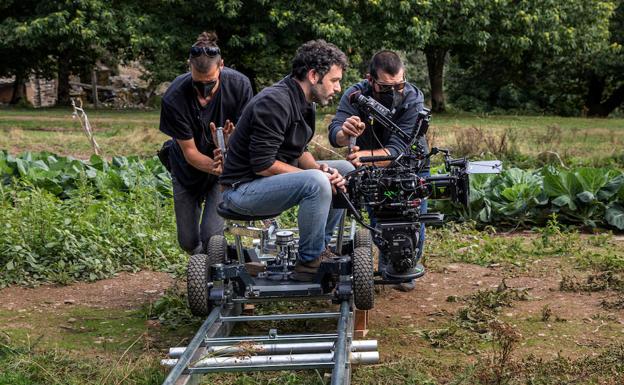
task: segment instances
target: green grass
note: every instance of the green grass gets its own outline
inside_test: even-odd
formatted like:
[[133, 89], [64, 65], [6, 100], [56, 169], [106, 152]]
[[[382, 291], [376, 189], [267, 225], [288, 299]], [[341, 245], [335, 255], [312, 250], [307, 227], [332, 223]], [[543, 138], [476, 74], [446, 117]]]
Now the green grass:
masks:
[[567, 230], [556, 227], [547, 227], [528, 232], [523, 232], [521, 236], [508, 236], [504, 233], [499, 233], [491, 226], [482, 231], [477, 230], [472, 223], [454, 223], [437, 228], [428, 228], [424, 254], [428, 261], [434, 264], [446, 262], [463, 262], [486, 266], [494, 264], [502, 264], [506, 266], [525, 270], [532, 266], [535, 261], [549, 258], [553, 260], [562, 259], [572, 268], [592, 269], [600, 271], [624, 271], [624, 250], [619, 240], [610, 232], [591, 234], [582, 234], [574, 229]]
[[[534, 158], [544, 151], [555, 151], [566, 163], [575, 164], [598, 165], [613, 163], [624, 165], [624, 155], [621, 150], [624, 143], [624, 118], [600, 119], [572, 118], [545, 116], [524, 116], [460, 114], [440, 114], [433, 117], [429, 136], [432, 144], [439, 147], [458, 147], [457, 136], [472, 136], [470, 128], [475, 127], [495, 142], [506, 136], [510, 152], [517, 151], [521, 158], [511, 161], [524, 162], [522, 157]], [[0, 130], [4, 132], [0, 137], [0, 147], [15, 153], [46, 150], [63, 155], [72, 155], [85, 158], [91, 153], [90, 146], [81, 130], [79, 122], [71, 118], [71, 108], [57, 108], [48, 109], [0, 109]], [[106, 110], [94, 110], [86, 108], [98, 142], [107, 156], [120, 155], [132, 155], [151, 156], [166, 138], [159, 130], [159, 110], [132, 110], [128, 111]], [[317, 115], [316, 135], [310, 146], [312, 151], [319, 159], [340, 158], [344, 151], [332, 149], [326, 137], [327, 127], [331, 117], [324, 111]], [[473, 157], [481, 157], [482, 148], [470, 148]]]
[[[520, 318], [507, 316], [503, 305], [501, 312], [486, 313], [514, 326], [523, 336], [514, 347], [512, 361], [495, 361], [503, 337], [497, 336], [485, 323], [468, 322], [459, 310], [436, 317], [434, 323], [415, 325], [397, 315], [383, 319], [383, 326], [371, 330], [370, 337], [379, 339], [383, 360], [379, 365], [355, 368], [352, 383], [368, 385], [385, 383], [400, 384], [556, 384], [565, 383], [616, 384], [624, 382], [624, 347], [620, 343], [623, 327], [605, 314], [616, 310], [603, 310], [593, 322], [543, 322], [538, 315]], [[0, 311], [0, 385], [52, 384], [145, 385], [162, 383], [166, 372], [158, 365], [165, 348], [182, 344], [192, 335], [198, 320], [189, 316], [182, 293], [173, 291], [158, 302], [141, 309], [94, 309], [85, 307], [28, 309], [21, 312]], [[531, 272], [535, 276], [557, 273], [587, 276], [606, 271], [624, 273], [624, 252], [619, 241], [611, 233], [583, 234], [556, 225], [511, 237], [490, 228], [479, 232], [470, 223], [428, 229], [426, 251], [428, 267], [435, 271], [450, 262], [463, 262], [489, 266], [498, 264], [511, 275]], [[434, 145], [455, 147], [458, 133], [476, 127], [494, 138], [515, 134], [514, 151], [532, 159], [545, 150], [558, 152], [565, 161], [592, 165], [615, 162], [624, 141], [624, 119], [591, 119], [526, 116], [484, 116], [468, 114], [444, 114], [434, 116], [432, 123]], [[49, 223], [61, 230], [67, 225], [62, 219], [73, 218], [76, 225], [71, 228], [75, 233], [107, 238], [106, 231], [118, 234], [142, 232], [158, 236], [150, 245], [165, 244], [166, 254], [180, 254], [175, 245], [172, 210], [168, 201], [160, 207], [172, 223], [163, 224], [164, 233], [150, 225], [155, 214], [149, 211], [137, 213], [117, 198], [118, 213], [108, 212], [110, 216], [138, 215], [124, 227], [102, 226], [102, 217], [90, 224], [88, 218], [79, 213], [89, 205], [76, 201], [70, 215], [57, 212], [52, 197], [42, 196], [32, 201], [19, 200], [21, 206], [3, 205], [3, 220], [16, 228], [32, 222], [33, 232], [38, 231], [37, 223]], [[61, 154], [87, 158], [91, 150], [78, 122], [71, 119], [71, 108], [36, 110], [0, 109], [0, 147], [15, 152], [45, 150]], [[158, 131], [159, 111], [88, 111], [97, 139], [107, 156], [122, 155], [152, 156], [166, 138]], [[216, 374], [204, 377], [203, 384], [323, 384], [323, 373], [312, 371], [245, 374]], [[317, 136], [311, 146], [318, 158], [335, 158], [339, 156], [327, 150], [326, 127], [329, 118], [319, 115]], [[134, 246], [140, 266], [165, 267], [169, 262], [141, 254], [142, 243]], [[458, 298], [460, 308], [480, 308], [485, 300], [502, 301], [485, 293], [480, 299]], [[577, 342], [589, 335], [601, 337], [598, 344], [581, 346]], [[33, 244], [43, 250], [48, 242], [43, 236], [29, 235]], [[273, 325], [259, 323], [239, 332], [264, 331]], [[145, 322], [159, 317], [162, 327], [152, 329]], [[85, 241], [73, 246], [78, 255], [90, 242]], [[57, 274], [56, 280], [67, 283], [74, 278]], [[294, 327], [308, 329], [313, 326], [301, 321]], [[23, 241], [24, 233], [15, 232], [13, 239]], [[155, 208], [145, 196], [141, 204]], [[544, 268], [535, 261], [549, 261]], [[278, 310], [289, 305], [274, 304]], [[93, 255], [92, 250], [86, 247], [84, 253]]]
[[68, 385], [89, 384], [116, 385], [120, 384], [149, 385], [162, 383], [165, 374], [159, 364], [162, 355], [160, 349], [177, 344], [191, 331], [188, 327], [164, 333], [147, 327], [145, 313], [137, 310], [99, 309], [77, 306], [69, 310], [52, 308], [38, 309], [26, 309], [20, 312], [0, 311], [0, 385], [26, 384], [30, 385], [57, 384]]

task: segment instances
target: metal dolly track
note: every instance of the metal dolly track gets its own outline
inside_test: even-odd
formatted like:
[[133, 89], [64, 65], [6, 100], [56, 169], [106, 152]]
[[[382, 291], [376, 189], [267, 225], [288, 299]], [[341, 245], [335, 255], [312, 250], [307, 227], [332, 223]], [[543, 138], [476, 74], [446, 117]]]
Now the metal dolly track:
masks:
[[[354, 319], [350, 301], [346, 300], [341, 302], [339, 312], [247, 316], [233, 315], [221, 306], [213, 309], [188, 345], [184, 347], [170, 348], [169, 359], [161, 360], [164, 366], [174, 366], [162, 385], [189, 385], [197, 383], [202, 374], [216, 372], [235, 372], [318, 369], [332, 369], [331, 385], [350, 385], [351, 364], [378, 363], [377, 340], [353, 341]], [[333, 334], [303, 334], [279, 335], [273, 330], [266, 336], [228, 336], [232, 324], [236, 322], [265, 321], [279, 321], [309, 319], [332, 319], [337, 319], [337, 332]], [[230, 314], [222, 315], [224, 311]]]

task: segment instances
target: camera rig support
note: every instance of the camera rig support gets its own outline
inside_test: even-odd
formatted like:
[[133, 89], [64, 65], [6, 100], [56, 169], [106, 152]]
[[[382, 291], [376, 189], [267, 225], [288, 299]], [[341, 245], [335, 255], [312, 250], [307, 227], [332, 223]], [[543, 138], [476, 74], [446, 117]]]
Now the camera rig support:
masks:
[[[429, 109], [420, 110], [411, 135], [405, 132], [392, 121], [392, 112], [372, 98], [355, 91], [349, 98], [351, 104], [368, 117], [370, 121], [376, 121], [399, 138], [407, 145], [405, 151], [397, 155], [360, 157], [360, 161], [365, 164], [345, 176], [347, 180], [348, 192], [342, 195], [343, 207], [347, 207], [358, 222], [371, 231], [375, 243], [379, 247], [383, 257], [381, 274], [384, 279], [402, 282], [416, 278], [424, 272], [418, 265], [420, 227], [426, 224], [442, 224], [445, 216], [440, 213], [423, 213], [421, 207], [427, 199], [447, 199], [464, 206], [469, 206], [469, 173], [498, 173], [501, 169], [501, 161], [468, 162], [465, 158], [452, 158], [448, 150], [434, 147], [429, 152], [420, 139], [425, 136], [428, 130], [431, 116]], [[429, 176], [420, 176], [427, 166], [429, 158], [438, 154], [443, 154], [446, 174], [437, 174]], [[365, 209], [372, 219], [367, 224], [360, 213]], [[391, 162], [384, 167], [376, 165], [380, 162]]]

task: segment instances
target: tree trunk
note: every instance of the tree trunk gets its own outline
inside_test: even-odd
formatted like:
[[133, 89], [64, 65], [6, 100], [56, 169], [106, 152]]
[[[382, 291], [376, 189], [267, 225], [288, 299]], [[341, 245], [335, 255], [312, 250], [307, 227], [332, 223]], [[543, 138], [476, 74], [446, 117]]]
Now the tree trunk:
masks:
[[602, 98], [606, 86], [604, 77], [600, 77], [595, 74], [591, 74], [589, 80], [589, 87], [586, 99], [586, 108], [587, 110], [586, 115], [589, 117], [607, 117], [611, 112], [624, 103], [624, 86], [621, 86], [614, 91], [603, 103]]
[[24, 96], [24, 87], [25, 79], [23, 75], [18, 73], [15, 77], [15, 81], [13, 87], [13, 92], [10, 104], [14, 105], [20, 102], [20, 101]]
[[58, 60], [58, 99], [57, 103], [60, 105], [70, 105], [70, 86], [69, 82], [70, 70], [69, 56], [63, 52], [59, 55]]
[[427, 61], [428, 73], [430, 81], [431, 91], [431, 103], [433, 112], [441, 112], [445, 111], [444, 80], [444, 68], [445, 60], [448, 50], [444, 48], [430, 47], [426, 47], [425, 52]]

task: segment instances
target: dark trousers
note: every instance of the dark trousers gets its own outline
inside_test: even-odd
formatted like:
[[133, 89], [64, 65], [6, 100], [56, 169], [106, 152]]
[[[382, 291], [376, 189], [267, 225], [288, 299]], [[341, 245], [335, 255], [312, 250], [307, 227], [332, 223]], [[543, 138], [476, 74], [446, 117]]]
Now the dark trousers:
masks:
[[200, 192], [191, 191], [181, 184], [175, 177], [172, 177], [174, 198], [174, 207], [176, 219], [178, 241], [181, 248], [191, 255], [205, 253], [211, 235], [222, 235], [224, 227], [224, 219], [217, 214], [216, 207], [222, 200], [220, 188], [215, 178], [214, 183], [209, 184], [207, 188]]

